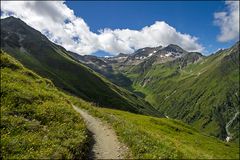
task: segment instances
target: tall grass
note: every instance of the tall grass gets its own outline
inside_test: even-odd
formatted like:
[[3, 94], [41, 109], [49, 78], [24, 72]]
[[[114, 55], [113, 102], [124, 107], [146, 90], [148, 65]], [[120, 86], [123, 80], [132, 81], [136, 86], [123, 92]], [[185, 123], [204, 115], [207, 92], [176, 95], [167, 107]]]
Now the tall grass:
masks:
[[82, 118], [72, 108], [71, 104], [69, 104], [64, 93], [57, 90], [54, 86], [52, 82], [37, 75], [31, 71], [23, 67], [21, 64], [5, 53], [1, 52], [1, 158], [8, 159], [43, 159], [55, 158], [59, 159], [66, 158], [70, 159], [75, 158], [85, 158], [88, 149], [87, 144], [89, 139], [87, 135], [87, 130]]

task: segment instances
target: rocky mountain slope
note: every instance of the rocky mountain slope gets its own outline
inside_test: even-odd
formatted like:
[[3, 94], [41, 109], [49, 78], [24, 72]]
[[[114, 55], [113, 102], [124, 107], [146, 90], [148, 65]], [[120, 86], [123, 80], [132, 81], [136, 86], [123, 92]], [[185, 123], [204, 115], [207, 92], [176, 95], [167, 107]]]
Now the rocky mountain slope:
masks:
[[[155, 64], [159, 64], [174, 60], [178, 58], [182, 57], [188, 54], [188, 53], [188, 52], [176, 45], [171, 44], [165, 47], [160, 46], [158, 47], [148, 47], [140, 49], [131, 54], [129, 54], [119, 53], [119, 55], [110, 57], [98, 57], [91, 55], [86, 55], [82, 56], [75, 53], [70, 53], [72, 57], [88, 66], [97, 72], [103, 75], [114, 83], [123, 87], [128, 88], [132, 85], [132, 81], [128, 78], [122, 74], [122, 71], [127, 70], [131, 67], [133, 66], [144, 65], [144, 67], [140, 69], [146, 69], [146, 66], [150, 67]], [[204, 57], [199, 53], [195, 53], [196, 54], [195, 59], [196, 60], [201, 57]], [[193, 53], [189, 53], [190, 54], [195, 54]]]

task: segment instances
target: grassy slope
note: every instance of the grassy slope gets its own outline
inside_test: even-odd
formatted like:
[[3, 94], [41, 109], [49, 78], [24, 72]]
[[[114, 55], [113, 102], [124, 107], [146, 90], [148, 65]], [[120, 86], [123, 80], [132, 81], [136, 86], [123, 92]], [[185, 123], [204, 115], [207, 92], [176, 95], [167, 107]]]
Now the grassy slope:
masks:
[[[3, 42], [1, 47], [27, 67], [41, 75], [50, 79], [54, 82], [55, 85], [65, 90], [83, 98], [86, 100], [97, 103], [98, 105], [125, 110], [133, 112], [146, 114], [159, 115], [158, 111], [153, 108], [150, 104], [146, 102], [141, 98], [126, 90], [115, 85], [98, 74], [89, 68], [76, 61], [70, 57], [65, 49], [51, 42], [39, 32], [28, 26], [20, 20], [15, 18], [7, 18], [2, 20], [1, 21], [2, 32], [1, 41]], [[18, 34], [26, 35], [22, 39]]]
[[[153, 66], [142, 75], [138, 75], [137, 73], [139, 65], [130, 69], [127, 74], [135, 82], [133, 87], [138, 91], [142, 92], [146, 95], [145, 99], [151, 103], [167, 115], [174, 118], [181, 119], [190, 124], [206, 132], [223, 139], [226, 138], [226, 134], [225, 125], [239, 109], [239, 58], [238, 45], [235, 45], [234, 47], [203, 59], [197, 63], [191, 64], [184, 68], [179, 69], [179, 62], [172, 62], [160, 65]], [[239, 115], [230, 127], [230, 132], [232, 132], [233, 140], [238, 143], [239, 135]], [[147, 82], [144, 87], [144, 82]]]
[[78, 114], [73, 110], [71, 105], [66, 100], [67, 96], [55, 88], [52, 82], [37, 75], [31, 71], [23, 67], [21, 64], [5, 53], [1, 53], [1, 157], [9, 159], [22, 159], [45, 158], [67, 158], [84, 157], [87, 149], [86, 145], [88, 141], [87, 131], [83, 121]]
[[72, 108], [69, 101], [82, 108], [86, 109], [92, 114], [110, 123], [116, 131], [119, 137], [130, 149], [129, 158], [239, 158], [239, 152], [237, 146], [233, 144], [227, 144], [215, 138], [204, 135], [187, 125], [175, 120], [139, 115], [121, 111], [94, 107], [93, 105], [80, 99], [70, 96], [58, 91], [49, 80], [40, 77], [34, 73], [26, 69], [11, 57], [6, 54], [1, 54], [1, 71], [2, 75], [1, 80], [1, 126], [2, 158], [71, 158], [84, 156], [88, 139], [85, 126], [82, 120], [76, 112]]
[[115, 130], [121, 141], [127, 145], [130, 151], [129, 156], [131, 158], [145, 158], [149, 159], [154, 158], [154, 159], [159, 158], [176, 158], [191, 159], [201, 158], [205, 159], [208, 158], [212, 158], [219, 159], [217, 158], [228, 159], [239, 159], [239, 149], [237, 145], [230, 143], [226, 143], [214, 137], [206, 135], [179, 121], [170, 119], [162, 118], [157, 118], [149, 116], [139, 115], [123, 111], [101, 108], [94, 107], [90, 104], [78, 99], [74, 98], [73, 97], [72, 101], [75, 105], [85, 109], [94, 116], [98, 117], [112, 125]]

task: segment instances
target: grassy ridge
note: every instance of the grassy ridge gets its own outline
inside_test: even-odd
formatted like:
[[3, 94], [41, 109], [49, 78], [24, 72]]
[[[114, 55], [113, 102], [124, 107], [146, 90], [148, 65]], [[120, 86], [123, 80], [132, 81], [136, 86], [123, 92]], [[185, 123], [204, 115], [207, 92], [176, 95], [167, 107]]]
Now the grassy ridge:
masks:
[[86, 156], [88, 137], [86, 127], [81, 117], [73, 110], [71, 105], [66, 100], [67, 96], [57, 90], [54, 86], [52, 82], [37, 75], [31, 71], [23, 67], [21, 64], [5, 53], [1, 52], [1, 157], [5, 159], [10, 159], [57, 158], [57, 159], [64, 158], [72, 159], [77, 157], [80, 158]]
[[112, 125], [120, 139], [123, 142], [128, 146], [130, 151], [129, 158], [135, 158], [133, 159], [141, 158], [154, 159], [158, 158], [165, 159], [169, 158], [194, 159], [206, 159], [210, 158], [215, 159], [239, 159], [239, 149], [236, 144], [227, 143], [219, 140], [217, 138], [206, 135], [191, 127], [179, 121], [165, 118], [157, 118], [149, 116], [139, 115], [127, 112], [122, 111], [103, 108], [97, 108], [92, 106], [92, 105], [78, 99], [72, 99], [75, 105], [85, 109], [90, 113], [95, 116], [107, 122]]

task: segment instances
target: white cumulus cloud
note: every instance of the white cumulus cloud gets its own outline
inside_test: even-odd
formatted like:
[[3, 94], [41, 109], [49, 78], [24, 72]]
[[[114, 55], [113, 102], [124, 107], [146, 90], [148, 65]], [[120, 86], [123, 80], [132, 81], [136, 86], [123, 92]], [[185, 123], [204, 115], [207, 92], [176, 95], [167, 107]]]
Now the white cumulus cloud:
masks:
[[108, 28], [100, 29], [98, 33], [92, 32], [86, 22], [82, 18], [75, 15], [73, 10], [69, 8], [63, 1], [1, 1], [1, 19], [11, 15], [19, 18], [26, 22], [29, 25], [44, 34], [52, 41], [63, 46], [68, 50], [75, 52], [82, 55], [91, 54], [97, 51], [104, 51], [109, 53], [115, 55], [121, 52], [124, 53], [132, 53], [134, 50], [145, 47], [155, 47], [160, 45], [165, 46], [172, 44], [176, 44], [189, 51], [203, 51], [204, 47], [198, 43], [197, 38], [188, 34], [178, 32], [178, 31], [174, 28], [163, 21], [157, 21], [152, 25], [144, 27], [140, 30], [118, 29], [113, 30]]
[[220, 31], [221, 31], [220, 35], [217, 36], [218, 41], [222, 42], [226, 42], [232, 40], [239, 40], [239, 1], [227, 1], [225, 2], [227, 6], [226, 11], [214, 13], [214, 17], [215, 19], [214, 21], [216, 25], [220, 27]]

